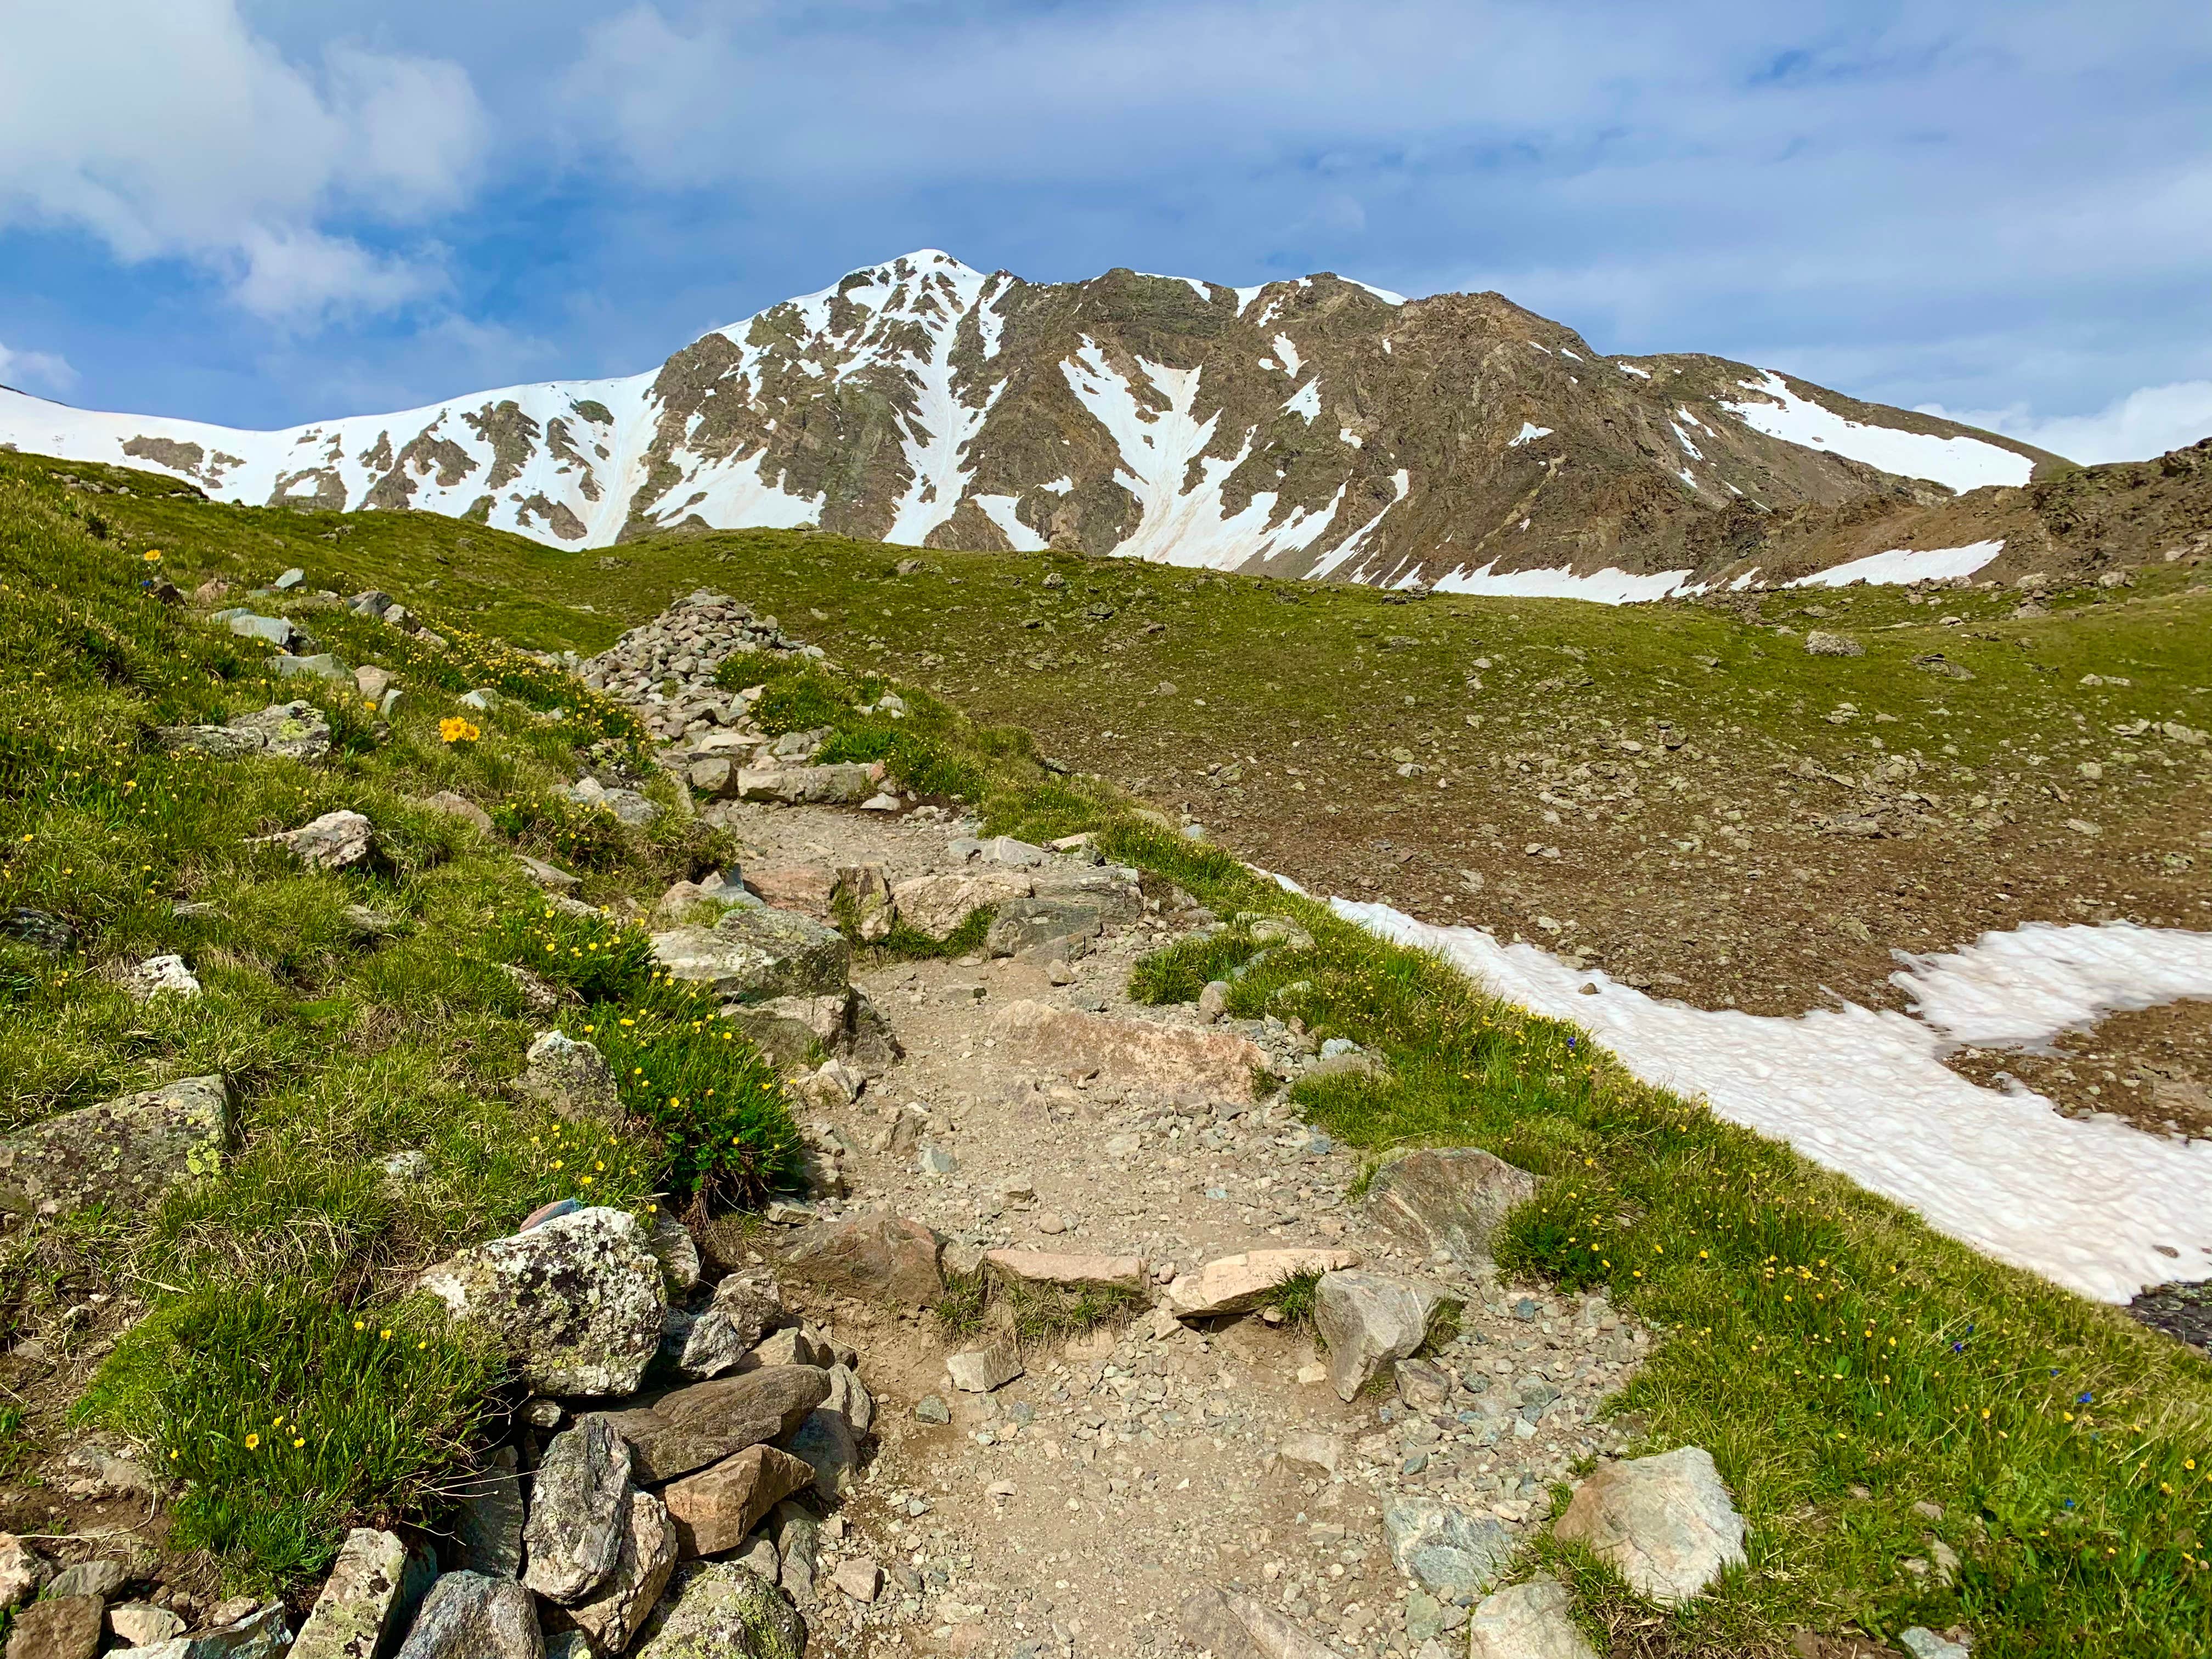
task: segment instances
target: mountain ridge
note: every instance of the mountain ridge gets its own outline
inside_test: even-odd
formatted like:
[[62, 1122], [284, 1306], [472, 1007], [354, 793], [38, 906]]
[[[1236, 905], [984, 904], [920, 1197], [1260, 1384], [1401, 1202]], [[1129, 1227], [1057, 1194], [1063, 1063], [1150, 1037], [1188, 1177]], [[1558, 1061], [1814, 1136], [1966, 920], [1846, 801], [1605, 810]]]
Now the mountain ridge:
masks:
[[1277, 574], [1474, 591], [1571, 591], [1604, 576], [1631, 598], [1741, 578], [1711, 527], [1740, 501], [1759, 512], [1883, 502], [1934, 508], [1984, 485], [2021, 486], [2063, 458], [1949, 421], [1856, 400], [1795, 377], [1699, 353], [1607, 356], [1570, 329], [1492, 293], [1409, 299], [1329, 272], [1242, 288], [1116, 269], [1085, 283], [1032, 283], [925, 248], [703, 335], [641, 374], [505, 387], [411, 410], [255, 433], [173, 419], [77, 410], [11, 392], [0, 395], [0, 442], [74, 459], [146, 465], [191, 481], [220, 499], [305, 507], [429, 510], [514, 530], [553, 546], [597, 548], [665, 530], [805, 526], [902, 544], [1024, 551], [1053, 548]]

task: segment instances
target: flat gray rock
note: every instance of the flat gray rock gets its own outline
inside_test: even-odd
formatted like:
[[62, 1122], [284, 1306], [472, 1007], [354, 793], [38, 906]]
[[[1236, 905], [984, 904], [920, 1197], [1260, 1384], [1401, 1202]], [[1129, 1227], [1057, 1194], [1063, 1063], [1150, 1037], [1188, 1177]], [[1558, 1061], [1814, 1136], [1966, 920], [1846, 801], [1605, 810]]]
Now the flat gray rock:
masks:
[[1490, 1260], [1492, 1235], [1507, 1212], [1535, 1192], [1536, 1177], [1478, 1147], [1425, 1148], [1385, 1158], [1363, 1200], [1367, 1211], [1392, 1231], [1427, 1255], [1442, 1250], [1463, 1265], [1476, 1265]]
[[599, 1049], [592, 1042], [571, 1038], [556, 1030], [541, 1032], [528, 1047], [524, 1070], [514, 1085], [517, 1092], [568, 1120], [618, 1126], [625, 1116], [612, 1073]]
[[1571, 1618], [1571, 1596], [1565, 1586], [1546, 1577], [1496, 1591], [1474, 1607], [1468, 1621], [1468, 1659], [1600, 1659]]
[[410, 1580], [409, 1551], [396, 1534], [368, 1528], [350, 1530], [330, 1574], [292, 1648], [290, 1659], [380, 1659], [410, 1622], [414, 1611], [405, 1594]]
[[544, 1643], [532, 1594], [519, 1583], [464, 1571], [442, 1575], [432, 1587], [394, 1659], [544, 1659]]
[[459, 1510], [457, 1528], [462, 1558], [468, 1569], [488, 1577], [518, 1578], [521, 1569], [526, 1510], [518, 1472], [518, 1458], [514, 1447], [504, 1445], [492, 1451], [484, 1468], [468, 1478]]
[[1385, 1510], [1382, 1522], [1395, 1563], [1422, 1586], [1443, 1599], [1480, 1595], [1495, 1583], [1512, 1558], [1516, 1543], [1514, 1534], [1496, 1520], [1446, 1504], [1414, 1501], [1393, 1504]]
[[1684, 1447], [1657, 1455], [1610, 1463], [1597, 1470], [1577, 1489], [1553, 1530], [1560, 1540], [1584, 1542], [1639, 1593], [1662, 1606], [1674, 1607], [1697, 1595], [1728, 1567], [1747, 1561], [1743, 1543], [1746, 1528], [1708, 1451], [1698, 1447]]
[[24, 1216], [62, 1214], [99, 1201], [128, 1212], [146, 1210], [170, 1186], [193, 1175], [213, 1172], [235, 1144], [237, 1129], [229, 1089], [221, 1075], [185, 1079], [77, 1110], [28, 1127], [0, 1141], [0, 1208]]
[[834, 996], [845, 993], [849, 970], [849, 945], [836, 930], [794, 912], [759, 906], [730, 910], [710, 928], [682, 927], [651, 935], [651, 946], [657, 962], [673, 978], [705, 985], [720, 995], [746, 1003], [793, 996]]
[[830, 1395], [830, 1382], [827, 1372], [810, 1365], [768, 1366], [670, 1391], [597, 1417], [630, 1446], [633, 1475], [641, 1484], [657, 1485], [710, 1465], [755, 1444], [781, 1440], [794, 1432]]

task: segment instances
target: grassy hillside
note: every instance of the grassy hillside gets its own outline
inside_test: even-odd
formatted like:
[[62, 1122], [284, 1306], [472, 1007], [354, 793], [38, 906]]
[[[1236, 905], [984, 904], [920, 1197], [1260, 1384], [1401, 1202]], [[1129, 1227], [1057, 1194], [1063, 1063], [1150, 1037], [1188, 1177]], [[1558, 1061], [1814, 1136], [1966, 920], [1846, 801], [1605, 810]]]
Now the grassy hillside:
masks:
[[[422, 1514], [498, 1406], [489, 1362], [404, 1293], [410, 1269], [560, 1194], [642, 1205], [675, 1199], [696, 1117], [635, 1092], [635, 1130], [583, 1148], [502, 1095], [532, 1024], [505, 962], [523, 962], [638, 1018], [678, 1023], [619, 924], [548, 915], [507, 847], [417, 804], [441, 787], [477, 799], [532, 850], [586, 866], [588, 898], [634, 904], [729, 852], [672, 809], [649, 835], [562, 815], [550, 793], [590, 745], [619, 762], [631, 734], [623, 714], [489, 639], [586, 649], [702, 582], [741, 592], [855, 665], [907, 666], [993, 718], [1028, 714], [1070, 760], [1128, 739], [1187, 779], [1212, 754], [1248, 769], [1200, 799], [1275, 817], [1397, 811], [1442, 776], [1500, 816], [1541, 776], [1488, 763], [1610, 733], [1613, 765], [1664, 747], [1661, 715], [1691, 726], [1701, 781], [1771, 747], [1862, 765], [1869, 731], [1800, 717], [1845, 697], [1994, 774], [2022, 730], [2187, 717], [2203, 662], [2202, 598], [2177, 570], [2119, 599], [2078, 595], [2070, 627], [2001, 620], [2008, 601], [1946, 595], [1960, 628], [1872, 629], [1921, 615], [1897, 594], [1843, 600], [1866, 658], [1807, 659], [1780, 636], [1726, 613], [1429, 603], [1066, 562], [931, 556], [920, 575], [894, 576], [896, 552], [807, 537], [730, 536], [574, 556], [420, 518], [329, 520], [62, 489], [52, 473], [152, 491], [145, 478], [0, 456], [0, 903], [63, 919], [84, 944], [56, 957], [10, 946], [0, 1018], [8, 1126], [167, 1078], [225, 1069], [245, 1097], [245, 1138], [234, 1158], [148, 1215], [88, 1215], [9, 1239], [7, 1382], [32, 1402], [31, 1451], [64, 1437], [51, 1409], [89, 1382], [85, 1414], [146, 1441], [185, 1483], [172, 1534], [242, 1579], [283, 1583], [314, 1568], [351, 1516]], [[1795, 1629], [1835, 1635], [1966, 1624], [1980, 1656], [2195, 1656], [2212, 1620], [2212, 1365], [2124, 1319], [1976, 1255], [1786, 1152], [1637, 1082], [1572, 1029], [1492, 1002], [1428, 957], [1380, 944], [1121, 806], [1105, 789], [1056, 781], [946, 711], [937, 739], [1003, 830], [1098, 828], [1115, 854], [1173, 877], [1221, 913], [1296, 908], [1318, 942], [1237, 981], [1237, 1011], [1289, 1012], [1386, 1053], [1393, 1078], [1306, 1085], [1307, 1109], [1353, 1145], [1470, 1140], [1548, 1177], [1510, 1227], [1510, 1266], [1608, 1292], [1666, 1334], [1621, 1407], [1650, 1449], [1694, 1440], [1712, 1449], [1753, 1526], [1753, 1571], [1669, 1615], [1635, 1603], [1583, 1555], [1551, 1551], [1620, 1653], [1781, 1654]], [[455, 643], [404, 662], [415, 693], [388, 727], [328, 696], [340, 752], [329, 763], [211, 762], [149, 751], [149, 726], [253, 709], [275, 695], [261, 655], [140, 589], [148, 572], [261, 580], [296, 562], [316, 587], [383, 586], [420, 607]], [[342, 805], [369, 814], [386, 850], [369, 872], [312, 876], [247, 841]], [[178, 948], [203, 965], [204, 997], [131, 1005], [103, 970]], [[2186, 760], [2115, 797], [2148, 824], [2202, 786]], [[389, 632], [309, 610], [299, 617], [354, 662], [404, 649]], [[445, 740], [460, 690], [491, 683], [512, 694], [471, 741]], [[774, 1097], [734, 1054], [727, 1077], [758, 1109], [754, 1168], [774, 1165]], [[1941, 683], [1899, 665], [1936, 641], [1978, 678]], [[1364, 758], [1389, 740], [1441, 759], [1425, 774]], [[2075, 667], [2136, 682], [2063, 697]], [[1193, 979], [1170, 958], [1139, 975], [1163, 988]], [[394, 1179], [380, 1161], [410, 1149], [427, 1167]], [[843, 743], [865, 743], [866, 718], [837, 706]], [[346, 905], [391, 919], [365, 934]]]

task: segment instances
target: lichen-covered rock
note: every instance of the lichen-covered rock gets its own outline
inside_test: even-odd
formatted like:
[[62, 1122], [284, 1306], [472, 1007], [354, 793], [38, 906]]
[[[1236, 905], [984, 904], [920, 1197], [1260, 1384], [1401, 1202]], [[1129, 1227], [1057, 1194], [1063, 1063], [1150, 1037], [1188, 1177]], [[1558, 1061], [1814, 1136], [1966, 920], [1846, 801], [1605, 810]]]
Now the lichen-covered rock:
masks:
[[433, 1585], [394, 1659], [544, 1659], [544, 1642], [532, 1594], [519, 1583], [462, 1571], [442, 1575]]
[[285, 849], [310, 868], [333, 870], [347, 868], [368, 860], [374, 848], [374, 831], [370, 821], [361, 813], [341, 809], [320, 816], [299, 828], [269, 836], [258, 838], [254, 844], [273, 845]]
[[682, 1325], [665, 1331], [663, 1360], [681, 1376], [703, 1381], [731, 1370], [785, 1316], [781, 1291], [774, 1279], [764, 1273], [730, 1274], [717, 1285], [710, 1307], [696, 1315], [684, 1315]]
[[98, 1201], [127, 1211], [144, 1209], [178, 1180], [215, 1171], [236, 1140], [236, 1126], [229, 1088], [221, 1075], [188, 1079], [60, 1115], [0, 1139], [0, 1208], [25, 1215], [65, 1213]]
[[635, 1659], [804, 1659], [807, 1633], [805, 1622], [776, 1586], [750, 1569], [732, 1562], [680, 1567], [645, 1629]]
[[155, 744], [165, 750], [200, 752], [216, 758], [235, 758], [264, 754], [301, 760], [320, 759], [331, 751], [332, 738], [327, 719], [316, 706], [303, 700], [276, 704], [222, 726], [184, 726], [160, 728], [153, 734]]
[[408, 1548], [395, 1534], [368, 1528], [350, 1530], [329, 1577], [293, 1645], [290, 1659], [380, 1659], [410, 1620], [413, 1613], [405, 1593], [410, 1579]]
[[1621, 1574], [1632, 1589], [1662, 1606], [1673, 1607], [1696, 1596], [1729, 1566], [1745, 1563], [1745, 1525], [1708, 1451], [1691, 1445], [1654, 1456], [1605, 1464], [1577, 1487], [1553, 1530], [1562, 1541], [1583, 1541]]
[[1090, 940], [1099, 938], [1104, 924], [1100, 907], [1082, 897], [1041, 895], [1009, 902], [1000, 908], [985, 935], [985, 949], [992, 957], [1011, 957], [1025, 960], [1069, 959], [1084, 954]]
[[684, 927], [653, 934], [650, 945], [658, 963], [672, 978], [706, 985], [719, 995], [741, 1001], [843, 994], [848, 978], [849, 947], [843, 936], [832, 928], [796, 913], [761, 906], [732, 909], [709, 928]]
[[630, 1454], [624, 1442], [602, 1418], [586, 1417], [550, 1440], [536, 1474], [525, 1531], [524, 1584], [550, 1600], [565, 1604], [579, 1601], [598, 1589], [616, 1568], [629, 1510]]
[[1386, 1158], [1370, 1183], [1364, 1201], [1366, 1208], [1394, 1232], [1427, 1254], [1442, 1250], [1463, 1265], [1474, 1265], [1489, 1259], [1492, 1235], [1509, 1209], [1534, 1194], [1536, 1177], [1483, 1150], [1472, 1147], [1424, 1148]]
[[1571, 1618], [1571, 1595], [1564, 1585], [1549, 1577], [1540, 1577], [1494, 1592], [1478, 1605], [1468, 1620], [1469, 1659], [1599, 1659]]
[[469, 1247], [422, 1276], [420, 1285], [442, 1299], [457, 1317], [489, 1329], [515, 1358], [526, 1380], [541, 1393], [590, 1395], [627, 1395], [635, 1390], [659, 1346], [665, 1304], [660, 1266], [648, 1249], [643, 1229], [627, 1212], [594, 1206], [554, 1217], [526, 1232]]
[[526, 1050], [525, 1070], [514, 1084], [515, 1091], [568, 1120], [618, 1126], [624, 1115], [613, 1073], [599, 1048], [591, 1042], [570, 1038], [556, 1030], [539, 1033]]
[[201, 994], [203, 988], [181, 956], [167, 953], [149, 957], [123, 973], [120, 983], [133, 1000], [145, 1002], [164, 994], [191, 998]]
[[491, 1451], [483, 1467], [466, 1479], [456, 1522], [463, 1565], [470, 1571], [491, 1577], [518, 1578], [521, 1571], [525, 1510], [516, 1449], [512, 1446], [501, 1446]]
[[853, 805], [864, 800], [875, 792], [881, 769], [866, 764], [845, 763], [830, 764], [746, 768], [738, 771], [733, 790], [738, 799], [745, 801], [780, 804]]

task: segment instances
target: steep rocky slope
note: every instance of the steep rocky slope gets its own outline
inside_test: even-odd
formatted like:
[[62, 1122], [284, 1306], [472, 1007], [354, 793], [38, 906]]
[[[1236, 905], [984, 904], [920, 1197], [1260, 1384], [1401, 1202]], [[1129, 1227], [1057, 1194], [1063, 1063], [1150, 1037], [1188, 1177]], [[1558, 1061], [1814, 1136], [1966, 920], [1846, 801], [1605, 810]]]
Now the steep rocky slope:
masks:
[[[27, 451], [161, 468], [228, 501], [325, 507], [430, 510], [515, 530], [552, 545], [602, 546], [665, 528], [812, 526], [852, 537], [936, 547], [1115, 554], [1186, 565], [1450, 588], [1642, 597], [1741, 574], [1731, 526], [1772, 512], [1877, 505], [1877, 516], [1941, 507], [1959, 492], [2022, 486], [2059, 458], [1955, 423], [1856, 400], [1768, 370], [1698, 354], [1607, 359], [1571, 331], [1487, 293], [1411, 301], [1328, 274], [1243, 289], [1117, 270], [1085, 283], [1037, 284], [922, 250], [699, 338], [644, 375], [503, 389], [421, 410], [256, 434], [174, 420], [83, 412], [0, 389], [0, 441]], [[1614, 572], [1595, 590], [1564, 577]]]

